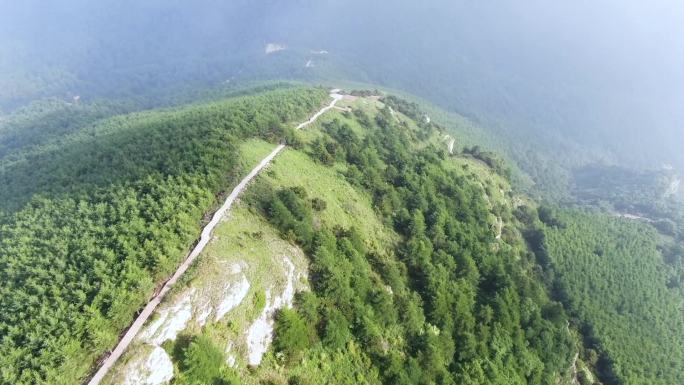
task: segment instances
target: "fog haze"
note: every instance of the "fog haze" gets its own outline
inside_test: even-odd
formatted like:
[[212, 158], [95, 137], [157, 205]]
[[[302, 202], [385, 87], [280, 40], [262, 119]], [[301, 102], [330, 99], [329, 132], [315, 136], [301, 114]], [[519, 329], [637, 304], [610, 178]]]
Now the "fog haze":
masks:
[[[196, 82], [208, 85], [234, 76], [301, 78], [334, 77], [371, 82], [415, 93], [447, 108], [486, 122], [495, 122], [500, 130], [560, 135], [588, 147], [606, 149], [614, 160], [652, 168], [668, 162], [684, 168], [682, 125], [684, 118], [684, 5], [677, 1], [525, 1], [500, 0], [487, 2], [457, 1], [230, 1], [107, 1], [91, 2], [82, 0], [43, 2], [32, 0], [23, 2], [4, 1], [0, 8], [0, 101], [6, 111], [39, 97], [72, 93], [103, 96]], [[327, 64], [308, 73], [301, 68], [312, 50], [329, 50], [329, 56], [312, 58]], [[263, 54], [264, 45], [273, 42], [288, 46], [280, 59]]]

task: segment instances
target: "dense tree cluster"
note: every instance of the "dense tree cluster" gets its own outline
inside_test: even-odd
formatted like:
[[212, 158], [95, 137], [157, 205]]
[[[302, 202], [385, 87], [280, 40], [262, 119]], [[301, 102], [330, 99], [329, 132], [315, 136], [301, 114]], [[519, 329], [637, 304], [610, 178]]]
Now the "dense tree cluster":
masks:
[[599, 371], [607, 384], [654, 385], [684, 384], [684, 315], [682, 307], [684, 292], [682, 277], [681, 248], [675, 244], [666, 249], [663, 256], [659, 251], [659, 236], [649, 225], [582, 211], [560, 211], [555, 214], [556, 220], [562, 222], [563, 226], [544, 226], [543, 248], [539, 250], [551, 271], [555, 291], [579, 321], [583, 334], [600, 354], [600, 359], [595, 359]]
[[96, 358], [114, 345], [118, 336], [157, 286], [175, 267], [198, 234], [203, 216], [241, 173], [236, 143], [243, 138], [255, 136], [278, 141], [285, 135], [284, 123], [301, 119], [320, 105], [326, 95], [324, 90], [295, 88], [184, 108], [140, 113], [109, 118], [38, 146], [31, 146], [0, 159], [0, 247], [0, 384], [76, 383], [87, 374]]
[[13, 113], [0, 121], [0, 159], [9, 153], [33, 145], [41, 144], [78, 130], [101, 119], [125, 112], [131, 107], [121, 103], [103, 102], [88, 104], [76, 104], [68, 103], [58, 100], [45, 100], [36, 102]]
[[201, 334], [190, 339], [176, 348], [179, 361], [180, 361], [179, 369], [180, 373], [174, 379], [174, 385], [240, 385], [242, 384], [234, 370], [228, 367], [224, 351], [215, 345], [209, 337]]
[[[493, 247], [495, 239], [487, 220], [488, 210], [480, 184], [443, 166], [443, 153], [432, 147], [417, 150], [414, 144], [420, 134], [396, 122], [387, 108], [373, 118], [360, 111], [353, 116], [367, 129], [362, 136], [338, 120], [325, 125], [323, 135], [311, 143], [310, 154], [325, 164], [344, 164], [346, 179], [371, 195], [378, 214], [397, 235], [397, 241], [382, 250], [369, 246], [369, 241], [355, 229], [327, 228], [316, 225], [313, 201], [304, 187], [259, 192], [265, 213], [284, 235], [303, 246], [311, 259], [310, 276], [313, 291], [298, 297], [296, 312], [284, 311], [277, 322], [275, 348], [287, 357], [286, 364], [296, 368], [300, 355], [307, 349], [335, 353], [360, 345], [383, 382], [389, 384], [550, 384], [565, 380], [575, 350], [574, 343], [566, 328], [567, 320], [561, 305], [550, 300], [535, 272], [535, 262], [518, 236], [511, 236], [511, 242]], [[359, 377], [358, 383], [370, 382], [367, 377]]]
[[501, 158], [494, 153], [490, 151], [483, 151], [478, 145], [468, 148], [464, 148], [463, 153], [470, 155], [475, 158], [485, 163], [496, 172], [501, 175], [509, 178], [511, 177], [511, 173], [510, 169]]

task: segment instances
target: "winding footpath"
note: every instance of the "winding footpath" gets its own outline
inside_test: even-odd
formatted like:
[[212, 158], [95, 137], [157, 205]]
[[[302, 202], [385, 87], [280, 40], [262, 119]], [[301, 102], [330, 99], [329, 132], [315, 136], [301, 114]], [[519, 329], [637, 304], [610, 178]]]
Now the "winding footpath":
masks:
[[[202, 230], [200, 240], [168, 281], [164, 285], [160, 291], [146, 305], [111, 353], [102, 363], [98, 370], [87, 384], [94, 385], [99, 384], [125, 351], [164, 297], [200, 254], [211, 239], [213, 230], [229, 210], [240, 194], [252, 180], [284, 149], [285, 145], [280, 144], [255, 167], [232, 191], [223, 204], [214, 214], [211, 220]], [[321, 109], [308, 120], [298, 125], [295, 129], [301, 129], [313, 123], [323, 114], [334, 107], [337, 102], [343, 98], [338, 89], [332, 89], [330, 95], [333, 99], [329, 104]]]

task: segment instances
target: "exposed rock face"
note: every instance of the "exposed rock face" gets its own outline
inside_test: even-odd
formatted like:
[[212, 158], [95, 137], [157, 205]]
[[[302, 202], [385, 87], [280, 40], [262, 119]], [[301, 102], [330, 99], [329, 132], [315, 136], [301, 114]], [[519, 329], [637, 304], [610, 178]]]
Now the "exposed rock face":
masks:
[[271, 294], [270, 290], [266, 290], [266, 306], [259, 317], [248, 329], [247, 334], [248, 361], [249, 365], [260, 365], [263, 356], [266, 352], [272, 341], [274, 324], [274, 316], [276, 311], [284, 307], [291, 308], [293, 303], [295, 292], [295, 281], [297, 277], [295, 273], [295, 267], [289, 258], [285, 257], [283, 260], [287, 269], [287, 283], [281, 295], [271, 299]]
[[241, 303], [247, 295], [250, 288], [250, 284], [245, 275], [242, 275], [240, 281], [227, 286], [224, 290], [224, 299], [217, 305], [215, 321], [218, 321], [222, 319], [224, 315]]
[[172, 361], [164, 349], [160, 347], [155, 347], [146, 358], [131, 363], [123, 382], [123, 385], [161, 385], [166, 384], [173, 378], [174, 370]]
[[192, 316], [192, 300], [195, 290], [192, 289], [179, 298], [171, 308], [163, 309], [159, 314], [159, 318], [152, 323], [140, 336], [141, 339], [150, 344], [159, 346], [168, 340], [175, 340], [178, 333], [185, 329]]
[[678, 175], [673, 175], [670, 179], [669, 185], [665, 192], [665, 197], [675, 196], [679, 193], [679, 189], [681, 184], [681, 180]]
[[161, 345], [168, 340], [175, 340], [179, 334], [187, 328], [193, 319], [201, 326], [205, 325], [213, 312], [217, 321], [223, 317], [242, 302], [249, 292], [250, 284], [242, 270], [241, 264], [229, 265], [226, 271], [226, 275], [240, 278], [226, 282], [221, 290], [220, 300], [209, 298], [204, 287], [193, 287], [180, 294], [174, 302], [159, 310], [159, 317], [140, 333], [138, 337], [147, 346], [152, 348], [151, 352], [147, 355], [142, 356], [126, 365], [123, 384], [128, 385], [139, 384], [159, 385], [166, 384], [173, 378], [174, 370], [172, 361]]

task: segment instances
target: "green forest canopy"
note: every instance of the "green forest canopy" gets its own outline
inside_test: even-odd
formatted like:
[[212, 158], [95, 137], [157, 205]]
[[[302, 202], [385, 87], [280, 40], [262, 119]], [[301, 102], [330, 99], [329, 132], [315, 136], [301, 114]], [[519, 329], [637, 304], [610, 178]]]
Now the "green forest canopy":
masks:
[[548, 263], [555, 277], [555, 289], [573, 315], [580, 320], [583, 333], [592, 344], [605, 354], [603, 362], [598, 362], [608, 384], [653, 385], [667, 385], [684, 383], [684, 286], [681, 279], [684, 268], [681, 258], [665, 261], [660, 250], [660, 237], [651, 226], [587, 211], [565, 211], [557, 213], [552, 224], [544, 227], [544, 247], [548, 255]]
[[0, 380], [5, 384], [76, 383], [86, 375], [97, 358], [116, 343], [119, 334], [131, 321], [134, 314], [146, 301], [156, 285], [173, 270], [198, 234], [203, 215], [215, 204], [218, 196], [233, 184], [242, 172], [236, 143], [245, 138], [256, 136], [276, 141], [284, 136], [289, 122], [301, 120], [320, 105], [326, 97], [326, 90], [309, 88], [291, 88], [196, 106], [119, 116], [103, 120], [50, 142], [16, 151], [0, 160], [0, 236]]

